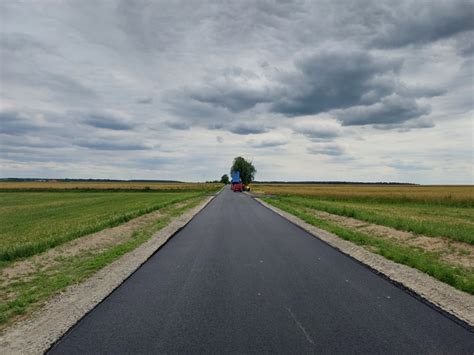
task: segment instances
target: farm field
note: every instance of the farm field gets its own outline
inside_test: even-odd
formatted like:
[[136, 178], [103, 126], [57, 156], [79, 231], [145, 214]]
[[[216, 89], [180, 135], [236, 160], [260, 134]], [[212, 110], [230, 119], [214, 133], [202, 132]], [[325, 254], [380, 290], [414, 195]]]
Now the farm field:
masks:
[[469, 293], [474, 294], [474, 191], [472, 186], [345, 185], [257, 184], [253, 186], [254, 192], [263, 196], [264, 200], [280, 208], [301, 218], [307, 222], [332, 232], [345, 239], [350, 240], [390, 259], [419, 269], [443, 281]]
[[170, 191], [206, 191], [210, 192], [215, 191], [220, 188], [223, 184], [215, 183], [188, 183], [148, 182], [131, 182], [85, 181], [26, 181], [22, 182], [6, 181], [0, 182], [0, 191], [21, 190], [25, 190], [29, 191], [34, 190], [103, 190], [107, 191], [112, 190], [147, 190]]
[[457, 206], [474, 207], [474, 186], [470, 185], [461, 186], [445, 185], [395, 185], [373, 184], [369, 185], [363, 184], [262, 184], [258, 183], [253, 185], [254, 189], [267, 194], [281, 195], [295, 195], [309, 197], [315, 197], [319, 199], [338, 200], [349, 200], [353, 199], [359, 201], [366, 200], [370, 202], [408, 202]]
[[87, 191], [66, 191], [62, 189], [51, 191], [26, 191], [22, 185], [16, 190], [0, 192], [0, 278], [0, 328], [5, 327], [19, 317], [25, 316], [50, 297], [70, 285], [84, 280], [98, 270], [149, 239], [155, 232], [167, 225], [170, 220], [201, 202], [211, 192], [215, 192], [220, 185], [214, 185], [199, 191], [193, 183], [191, 189], [170, 190], [130, 191], [111, 191], [105, 192], [103, 188]]
[[65, 242], [93, 232], [125, 222], [135, 217], [202, 194], [198, 192], [176, 192], [172, 193], [164, 192], [1, 192], [0, 197], [0, 218], [2, 222], [0, 226], [0, 262], [6, 262], [37, 254]]

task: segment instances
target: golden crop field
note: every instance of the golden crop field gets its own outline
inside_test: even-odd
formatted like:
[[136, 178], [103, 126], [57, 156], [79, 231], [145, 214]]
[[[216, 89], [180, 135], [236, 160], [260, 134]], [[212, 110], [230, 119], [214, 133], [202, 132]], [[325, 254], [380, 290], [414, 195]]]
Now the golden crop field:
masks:
[[400, 202], [412, 202], [474, 206], [474, 185], [468, 185], [463, 186], [421, 185], [374, 185], [354, 184], [340, 185], [334, 184], [330, 185], [320, 184], [256, 184], [252, 186], [254, 192], [272, 195], [294, 195], [333, 199], [347, 199], [376, 200]]
[[222, 186], [222, 184], [214, 183], [179, 183], [157, 182], [99, 182], [95, 181], [91, 182], [87, 181], [28, 181], [24, 182], [0, 182], [0, 190], [56, 190], [138, 190], [174, 190], [207, 190], [211, 191], [216, 190]]

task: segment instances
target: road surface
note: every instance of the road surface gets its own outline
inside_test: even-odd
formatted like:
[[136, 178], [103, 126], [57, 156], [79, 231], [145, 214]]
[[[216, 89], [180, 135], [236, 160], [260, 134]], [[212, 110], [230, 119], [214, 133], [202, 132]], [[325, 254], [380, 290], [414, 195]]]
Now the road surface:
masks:
[[261, 205], [246, 194], [232, 192], [226, 187], [214, 200], [133, 275], [73, 328], [49, 351], [53, 354], [114, 353], [255, 353], [268, 352], [291, 353], [327, 352], [336, 353], [474, 353], [474, 334], [468, 330], [379, 276], [362, 265], [315, 238]]

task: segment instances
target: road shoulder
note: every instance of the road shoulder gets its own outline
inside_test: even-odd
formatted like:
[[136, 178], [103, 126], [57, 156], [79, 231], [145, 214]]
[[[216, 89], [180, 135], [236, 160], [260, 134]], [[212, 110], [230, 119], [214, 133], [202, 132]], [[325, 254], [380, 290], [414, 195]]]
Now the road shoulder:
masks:
[[390, 261], [382, 256], [373, 253], [348, 241], [342, 239], [336, 235], [305, 222], [297, 217], [269, 204], [258, 198], [254, 198], [258, 202], [309, 233], [319, 239], [365, 265], [388, 279], [392, 282], [404, 288], [443, 312], [459, 320], [472, 330], [474, 329], [474, 297], [464, 292], [458, 290], [420, 271], [410, 267]]
[[49, 301], [40, 309], [32, 314], [29, 318], [19, 322], [4, 331], [0, 338], [0, 347], [4, 353], [13, 354], [38, 354], [43, 353], [77, 322], [100, 303], [132, 274], [181, 229], [215, 197], [211, 196], [205, 199], [202, 203], [171, 220], [167, 226], [157, 232], [146, 242], [114, 262], [104, 267], [83, 283], [69, 287], [62, 293], [56, 296]]

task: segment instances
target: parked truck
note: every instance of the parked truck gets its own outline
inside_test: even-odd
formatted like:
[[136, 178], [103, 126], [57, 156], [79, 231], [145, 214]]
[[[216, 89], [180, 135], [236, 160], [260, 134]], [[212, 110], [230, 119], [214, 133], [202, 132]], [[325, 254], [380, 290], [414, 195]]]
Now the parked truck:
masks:
[[232, 172], [231, 173], [231, 187], [232, 191], [236, 192], [240, 192], [244, 191], [244, 185], [240, 177], [240, 172], [238, 171], [234, 171]]

